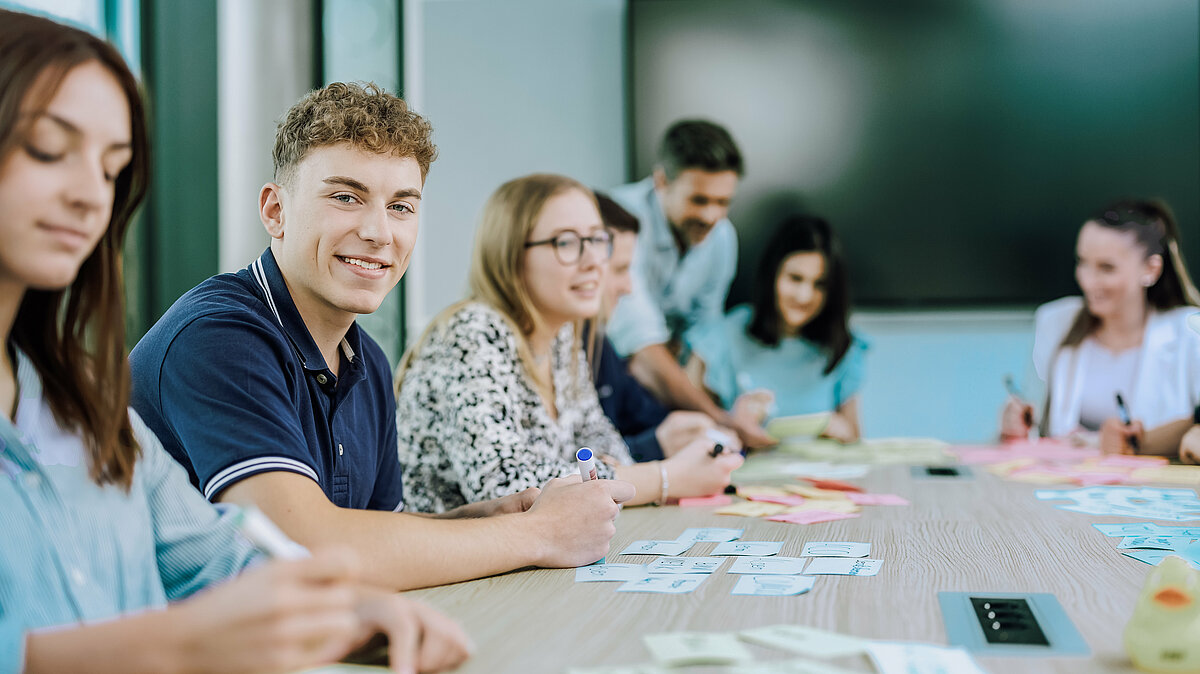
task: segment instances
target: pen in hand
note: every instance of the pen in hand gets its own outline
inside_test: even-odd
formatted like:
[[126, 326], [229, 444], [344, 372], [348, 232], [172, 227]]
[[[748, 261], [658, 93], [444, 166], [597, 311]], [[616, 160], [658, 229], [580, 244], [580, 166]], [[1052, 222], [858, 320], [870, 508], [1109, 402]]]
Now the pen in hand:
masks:
[[[1122, 396], [1118, 391], [1115, 396], [1119, 415], [1122, 422], [1127, 427], [1131, 425], [1131, 418]], [[1128, 441], [1132, 449], [1134, 454], [1140, 453], [1140, 448], [1138, 440], [1136, 436], [1132, 435], [1128, 437]]]

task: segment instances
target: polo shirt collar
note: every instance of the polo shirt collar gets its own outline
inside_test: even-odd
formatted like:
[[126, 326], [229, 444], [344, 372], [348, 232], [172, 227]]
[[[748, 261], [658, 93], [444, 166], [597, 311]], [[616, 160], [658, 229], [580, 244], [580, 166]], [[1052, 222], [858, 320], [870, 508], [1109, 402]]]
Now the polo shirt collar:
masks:
[[[250, 265], [249, 269], [265, 299], [266, 303], [299, 356], [306, 371], [313, 372], [323, 372], [329, 369], [291, 297], [281, 271], [271, 249], [267, 248], [257, 260]], [[359, 369], [357, 354], [361, 352], [361, 337], [359, 325], [355, 321], [341, 341], [340, 348], [353, 369]]]
[[678, 254], [677, 244], [653, 181], [653, 176], [645, 179], [648, 190], [647, 200], [650, 207], [646, 210], [650, 215], [647, 225], [655, 247], [659, 250], [673, 250]]

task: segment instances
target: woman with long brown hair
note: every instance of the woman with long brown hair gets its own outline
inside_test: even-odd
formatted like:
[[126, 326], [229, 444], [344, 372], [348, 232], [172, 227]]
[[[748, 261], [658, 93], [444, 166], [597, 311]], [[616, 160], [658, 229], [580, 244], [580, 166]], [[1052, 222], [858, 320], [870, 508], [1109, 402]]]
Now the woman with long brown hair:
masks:
[[[1200, 400], [1200, 338], [1186, 326], [1188, 316], [1195, 313], [1200, 299], [1180, 253], [1179, 228], [1170, 209], [1160, 202], [1129, 200], [1112, 204], [1088, 217], [1077, 238], [1075, 275], [1083, 296], [1062, 298], [1039, 307], [1035, 315], [1034, 364], [1048, 391], [1039, 428], [1040, 435], [1091, 438], [1106, 423], [1128, 415], [1151, 427], [1191, 415]], [[1002, 437], [1023, 437], [1034, 423], [1033, 407], [1012, 397], [1006, 405], [1002, 419]], [[1127, 410], [1119, 410], [1118, 393]]]
[[0, 474], [0, 671], [53, 672], [287, 671], [337, 660], [379, 630], [389, 634], [396, 671], [433, 670], [455, 665], [465, 656], [465, 638], [453, 623], [426, 607], [361, 586], [355, 580], [355, 559], [335, 550], [296, 561], [259, 563], [242, 577], [214, 587], [262, 557], [236, 534], [237, 512], [219, 512], [189, 486], [187, 476], [128, 407], [129, 380], [124, 351], [121, 248], [132, 215], [144, 193], [148, 174], [148, 146], [144, 112], [135, 80], [114, 48], [91, 35], [41, 18], [0, 10], [0, 337]]

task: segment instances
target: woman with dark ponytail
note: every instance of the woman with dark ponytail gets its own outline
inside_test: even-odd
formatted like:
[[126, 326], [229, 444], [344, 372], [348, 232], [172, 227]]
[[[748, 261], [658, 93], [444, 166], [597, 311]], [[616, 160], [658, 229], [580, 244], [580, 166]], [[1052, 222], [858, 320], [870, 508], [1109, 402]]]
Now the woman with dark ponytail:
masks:
[[[1034, 359], [1038, 374], [1046, 383], [1048, 392], [1039, 426], [1041, 435], [1092, 438], [1105, 424], [1122, 426], [1125, 412], [1148, 428], [1191, 415], [1200, 401], [1200, 337], [1187, 328], [1187, 316], [1196, 313], [1200, 298], [1180, 254], [1179, 229], [1171, 210], [1159, 201], [1122, 200], [1098, 211], [1084, 222], [1077, 239], [1075, 276], [1084, 297], [1063, 298], [1039, 307], [1035, 315]], [[1002, 417], [1002, 436], [1023, 437], [1033, 423], [1032, 406], [1011, 398]]]

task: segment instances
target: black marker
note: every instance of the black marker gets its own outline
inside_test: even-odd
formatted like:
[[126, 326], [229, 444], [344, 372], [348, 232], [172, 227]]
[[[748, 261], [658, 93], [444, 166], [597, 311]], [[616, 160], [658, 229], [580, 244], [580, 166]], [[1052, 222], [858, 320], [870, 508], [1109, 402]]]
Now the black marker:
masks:
[[[1022, 402], [1024, 399], [1014, 382], [1012, 375], [1006, 375], [1004, 381], [1005, 387], [1010, 396]], [[1024, 411], [1023, 418], [1026, 426], [1032, 428], [1034, 424], [1032, 408], [1026, 407]]]
[[715, 458], [719, 455], [724, 451], [724, 447], [721, 443], [716, 443], [710, 453], [710, 457]]
[[[1121, 420], [1126, 427], [1130, 426], [1131, 419], [1121, 394], [1118, 391], [1115, 396], [1118, 410]], [[1134, 454], [1140, 454], [1140, 449], [1139, 444], [1136, 436], [1130, 436], [1128, 439], [1130, 445], [1133, 450]]]

